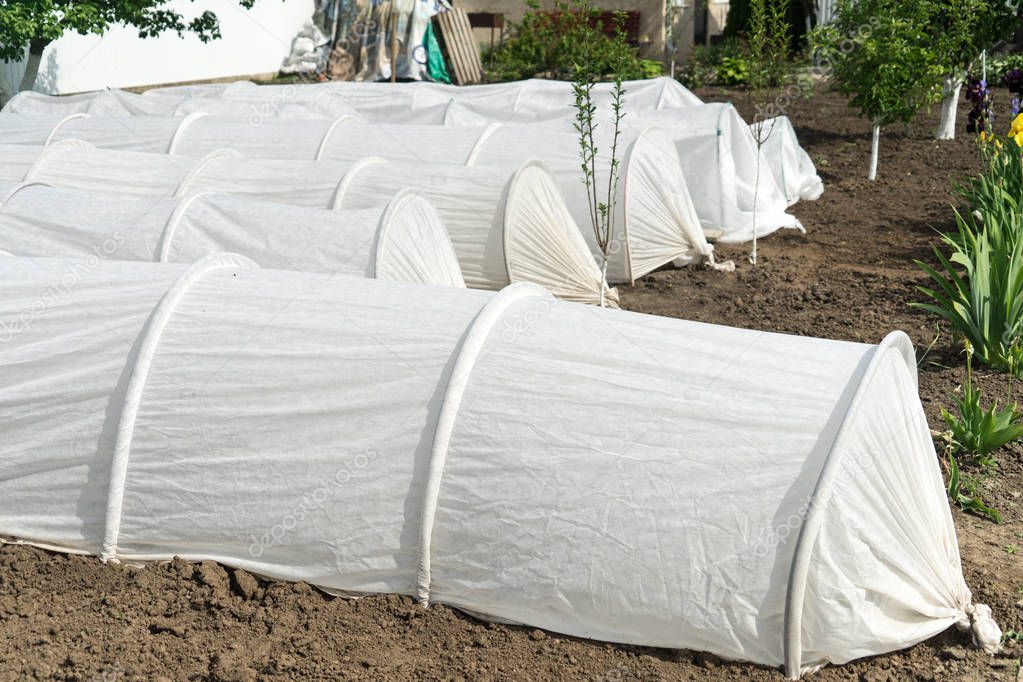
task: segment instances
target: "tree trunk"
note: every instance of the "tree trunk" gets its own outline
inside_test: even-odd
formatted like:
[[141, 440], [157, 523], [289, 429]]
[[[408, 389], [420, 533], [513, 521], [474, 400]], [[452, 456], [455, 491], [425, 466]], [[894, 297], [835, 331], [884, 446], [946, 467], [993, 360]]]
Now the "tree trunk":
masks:
[[606, 307], [606, 302], [605, 293], [609, 288], [606, 275], [609, 259], [605, 248], [605, 252], [603, 255], [601, 272], [602, 276], [600, 298], [600, 307]]
[[880, 123], [879, 119], [875, 118], [873, 124], [871, 154], [870, 167], [868, 179], [872, 181], [876, 180], [878, 163], [879, 149]]
[[940, 123], [935, 135], [936, 139], [941, 140], [955, 139], [956, 124], [958, 101], [962, 85], [962, 80], [954, 76], [946, 76], [943, 82], [943, 96]]
[[43, 52], [49, 41], [33, 40], [30, 45], [29, 53], [25, 71], [19, 86], [19, 92], [33, 89], [37, 77], [40, 69]]
[[759, 142], [760, 139], [758, 134], [757, 155], [754, 189], [754, 196], [752, 209], [753, 219], [753, 228], [752, 251], [749, 257], [749, 262], [755, 267], [757, 263], [758, 229], [758, 210], [759, 188], [761, 164], [763, 154], [761, 153], [763, 142]]

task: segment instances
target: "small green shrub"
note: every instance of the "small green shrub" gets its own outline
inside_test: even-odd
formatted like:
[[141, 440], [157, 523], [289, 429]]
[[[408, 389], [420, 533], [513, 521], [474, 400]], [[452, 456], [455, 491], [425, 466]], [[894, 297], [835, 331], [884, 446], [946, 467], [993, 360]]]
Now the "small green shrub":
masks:
[[942, 408], [941, 413], [948, 427], [951, 438], [950, 443], [954, 450], [970, 457], [975, 463], [987, 468], [996, 466], [996, 461], [990, 456], [992, 452], [1009, 443], [1023, 437], [1023, 423], [1020, 418], [1020, 411], [1017, 403], [1011, 403], [1004, 409], [999, 409], [996, 401], [986, 410], [982, 407], [980, 390], [973, 384], [972, 369], [972, 348], [967, 341], [966, 347], [967, 363], [967, 378], [963, 388], [962, 396], [957, 399], [957, 415]]
[[614, 37], [606, 35], [597, 11], [585, 0], [555, 0], [553, 11], [542, 11], [539, 0], [526, 0], [529, 9], [520, 23], [511, 25], [511, 37], [486, 57], [485, 63], [491, 63], [488, 75], [491, 80], [518, 80], [536, 77], [566, 80], [572, 80], [576, 66], [583, 66], [600, 79], [609, 79], [620, 74], [625, 80], [646, 78], [653, 68], [647, 60], [640, 60], [636, 50], [629, 45], [621, 29], [623, 16], [618, 19]]
[[716, 70], [716, 76], [717, 82], [723, 85], [740, 85], [748, 83], [750, 78], [750, 69], [747, 60], [741, 56], [728, 56], [723, 58]]
[[[769, 100], [774, 97], [766, 90], [782, 86], [788, 80], [791, 34], [788, 18], [789, 0], [753, 0], [750, 4], [750, 11], [748, 29], [745, 35], [745, 47], [744, 54], [750, 71], [748, 81], [753, 90], [759, 93], [762, 100]], [[765, 105], [767, 101], [762, 101], [757, 104]]]
[[660, 61], [648, 59], [640, 59], [639, 64], [643, 79], [648, 79], [660, 77], [664, 75], [664, 66]]
[[716, 67], [708, 63], [704, 55], [704, 48], [695, 48], [684, 62], [678, 65], [676, 72], [676, 78], [685, 86], [691, 89], [695, 89], [707, 86], [713, 82], [716, 76]]
[[744, 48], [740, 41], [734, 38], [729, 38], [709, 46], [698, 45], [693, 47], [687, 60], [681, 65], [677, 72], [678, 79], [689, 88], [698, 88], [713, 84], [723, 84], [718, 76], [718, 71], [725, 59], [744, 59]]

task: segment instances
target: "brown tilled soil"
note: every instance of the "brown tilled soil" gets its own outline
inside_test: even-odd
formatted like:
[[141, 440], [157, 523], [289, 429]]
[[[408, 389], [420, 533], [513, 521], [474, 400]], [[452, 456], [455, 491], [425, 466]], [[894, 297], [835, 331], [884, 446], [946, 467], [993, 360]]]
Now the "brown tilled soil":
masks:
[[[0, 680], [30, 678], [121, 680], [148, 678], [246, 680], [265, 678], [421, 679], [781, 680], [779, 672], [691, 653], [617, 646], [568, 638], [534, 630], [485, 624], [443, 607], [420, 610], [407, 598], [380, 596], [353, 601], [328, 597], [303, 584], [267, 583], [209, 562], [197, 566], [177, 561], [140, 569], [103, 565], [93, 558], [65, 556], [24, 547], [0, 547]], [[935, 116], [922, 120], [911, 134], [892, 130], [884, 134], [879, 181], [865, 181], [869, 142], [868, 126], [836, 95], [822, 92], [794, 103], [789, 112], [828, 189], [819, 201], [794, 208], [808, 229], [805, 235], [790, 231], [762, 240], [758, 268], [745, 263], [745, 249], [721, 246], [718, 253], [740, 264], [734, 275], [695, 268], [655, 273], [622, 293], [624, 306], [634, 310], [752, 328], [877, 343], [892, 328], [907, 331], [920, 351], [932, 347], [921, 365], [921, 393], [933, 428], [941, 429], [939, 411], [964, 377], [963, 364], [944, 327], [908, 306], [922, 277], [911, 259], [928, 257], [935, 229], [950, 226], [951, 183], [977, 166], [976, 152], [969, 140], [937, 143], [928, 138]], [[1003, 628], [1022, 631], [1023, 529], [1018, 501], [1023, 475], [1020, 448], [998, 452], [1001, 470], [984, 482], [984, 495], [1005, 517], [1001, 525], [955, 510], [966, 576], [978, 600], [991, 605]], [[952, 631], [909, 650], [824, 670], [814, 680], [1015, 680], [1022, 648], [1011, 641], [1007, 653], [994, 659], [970, 649], [964, 637]], [[1010, 387], [1003, 377], [980, 371], [980, 385], [992, 396], [1004, 396]], [[750, 106], [741, 93], [709, 89], [700, 93], [707, 100], [733, 99], [746, 115]]]

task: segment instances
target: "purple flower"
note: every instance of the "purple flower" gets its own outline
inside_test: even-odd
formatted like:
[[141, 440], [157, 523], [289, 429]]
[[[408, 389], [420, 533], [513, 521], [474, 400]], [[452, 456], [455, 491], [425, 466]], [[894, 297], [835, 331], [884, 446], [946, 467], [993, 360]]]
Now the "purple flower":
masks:
[[1003, 77], [1003, 83], [1013, 94], [1018, 95], [1023, 94], [1023, 70], [1017, 68], [1009, 70]]
[[978, 134], [987, 130], [986, 119], [978, 109], [974, 108], [968, 114], [966, 129], [967, 133]]
[[988, 130], [989, 126], [993, 121], [992, 112], [992, 96], [984, 79], [971, 78], [967, 82], [965, 99], [973, 104], [968, 116], [966, 131], [970, 133], [977, 134]]
[[968, 101], [975, 103], [982, 103], [989, 94], [986, 81], [982, 79], [968, 79], [965, 97]]

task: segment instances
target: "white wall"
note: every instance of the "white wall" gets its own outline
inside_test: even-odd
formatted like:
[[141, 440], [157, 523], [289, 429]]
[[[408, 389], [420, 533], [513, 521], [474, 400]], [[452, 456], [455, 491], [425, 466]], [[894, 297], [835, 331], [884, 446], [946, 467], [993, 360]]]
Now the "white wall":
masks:
[[[69, 32], [46, 48], [34, 90], [52, 94], [65, 94], [114, 87], [126, 87], [269, 73], [278, 71], [284, 58], [290, 53], [291, 41], [314, 11], [314, 0], [258, 0], [252, 10], [245, 10], [233, 0], [175, 0], [169, 5], [187, 17], [193, 17], [208, 9], [214, 11], [220, 19], [222, 39], [205, 44], [189, 33], [180, 39], [173, 31], [151, 39], [140, 39], [135, 29], [116, 26], [103, 36], [83, 36]], [[23, 70], [6, 67], [0, 73], [7, 82], [0, 85], [4, 89], [17, 88], [18, 82], [12, 78]]]

